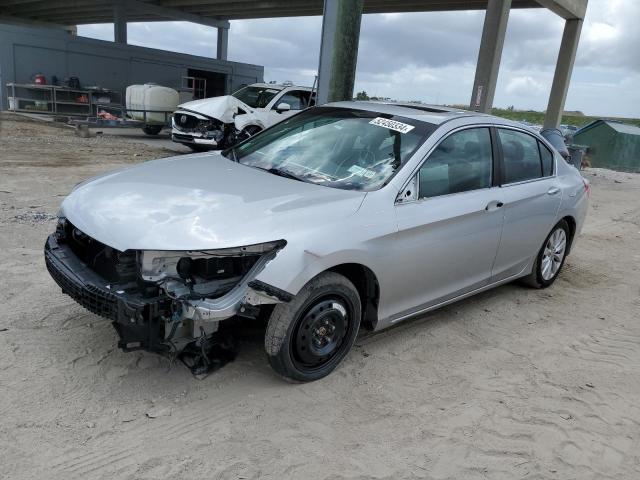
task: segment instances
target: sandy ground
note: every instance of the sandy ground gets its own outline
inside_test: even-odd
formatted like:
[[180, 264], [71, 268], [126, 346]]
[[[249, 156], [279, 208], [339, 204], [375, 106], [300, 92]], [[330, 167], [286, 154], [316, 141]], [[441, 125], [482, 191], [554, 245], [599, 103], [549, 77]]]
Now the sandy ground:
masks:
[[243, 337], [239, 359], [201, 381], [194, 379], [187, 369], [148, 353], [123, 353], [116, 348], [116, 335], [108, 322], [87, 312], [61, 293], [44, 268], [42, 246], [62, 197], [81, 179], [128, 164], [168, 155], [168, 151], [114, 136], [81, 139], [66, 129], [2, 118], [0, 128], [0, 287], [2, 302], [0, 321], [0, 477], [14, 480], [39, 478], [180, 479], [366, 479], [428, 478], [433, 479], [639, 479], [640, 471], [640, 176], [600, 170], [585, 171], [592, 184], [592, 206], [585, 230], [557, 283], [543, 292], [509, 284], [379, 334], [362, 336], [343, 365], [326, 379], [307, 385], [288, 385], [275, 377], [266, 363], [260, 332]]

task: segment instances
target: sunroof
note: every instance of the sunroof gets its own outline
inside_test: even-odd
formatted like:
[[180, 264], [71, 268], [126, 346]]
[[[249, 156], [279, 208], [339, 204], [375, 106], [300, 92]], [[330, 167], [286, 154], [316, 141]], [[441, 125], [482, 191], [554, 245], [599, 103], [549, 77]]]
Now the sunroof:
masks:
[[401, 104], [402, 107], [414, 109], [430, 113], [452, 113], [452, 110], [448, 109], [444, 109], [436, 107], [424, 105], [414, 104]]

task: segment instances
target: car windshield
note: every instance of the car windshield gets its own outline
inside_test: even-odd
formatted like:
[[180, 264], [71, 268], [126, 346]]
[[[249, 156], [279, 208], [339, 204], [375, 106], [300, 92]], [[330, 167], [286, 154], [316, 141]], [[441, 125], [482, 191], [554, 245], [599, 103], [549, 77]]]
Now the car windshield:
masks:
[[325, 107], [315, 107], [289, 118], [225, 152], [225, 156], [245, 165], [266, 170], [272, 173], [311, 183], [343, 189], [371, 191], [382, 187], [406, 162], [427, 137], [436, 129], [435, 125], [397, 116], [353, 109]]
[[248, 86], [239, 90], [232, 94], [233, 96], [252, 108], [265, 108], [275, 95], [279, 93], [281, 90], [277, 88], [254, 86]]

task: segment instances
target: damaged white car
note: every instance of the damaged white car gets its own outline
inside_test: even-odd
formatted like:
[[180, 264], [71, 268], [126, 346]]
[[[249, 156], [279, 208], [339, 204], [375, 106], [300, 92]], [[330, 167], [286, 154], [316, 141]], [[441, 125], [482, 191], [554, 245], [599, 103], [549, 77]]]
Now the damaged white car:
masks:
[[188, 146], [196, 151], [227, 148], [285, 119], [298, 112], [315, 104], [315, 96], [312, 88], [295, 86], [288, 84], [275, 84], [257, 83], [245, 87], [230, 95], [192, 101], [179, 105], [172, 118], [172, 141]]
[[155, 160], [80, 183], [62, 203], [56, 232], [46, 240], [45, 257], [48, 271], [64, 292], [92, 312], [112, 320], [124, 350], [142, 349], [181, 358], [196, 372], [209, 371], [231, 347], [225, 332], [243, 317], [266, 320], [265, 348], [270, 365], [282, 376], [293, 381], [313, 381], [330, 373], [348, 354], [361, 326], [375, 331], [475, 293], [521, 278], [536, 288], [548, 287], [556, 280], [585, 219], [590, 184], [542, 137], [517, 123], [487, 115], [419, 105], [343, 102], [307, 109], [228, 150]]

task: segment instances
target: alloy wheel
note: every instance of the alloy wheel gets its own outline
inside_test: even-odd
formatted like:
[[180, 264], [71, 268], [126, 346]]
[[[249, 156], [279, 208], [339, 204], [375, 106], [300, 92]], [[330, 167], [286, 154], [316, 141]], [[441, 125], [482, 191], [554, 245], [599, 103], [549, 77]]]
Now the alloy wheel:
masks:
[[562, 228], [557, 228], [549, 237], [543, 251], [541, 266], [541, 276], [546, 281], [553, 279], [558, 272], [562, 265], [566, 251], [567, 241], [567, 236], [565, 230]]

